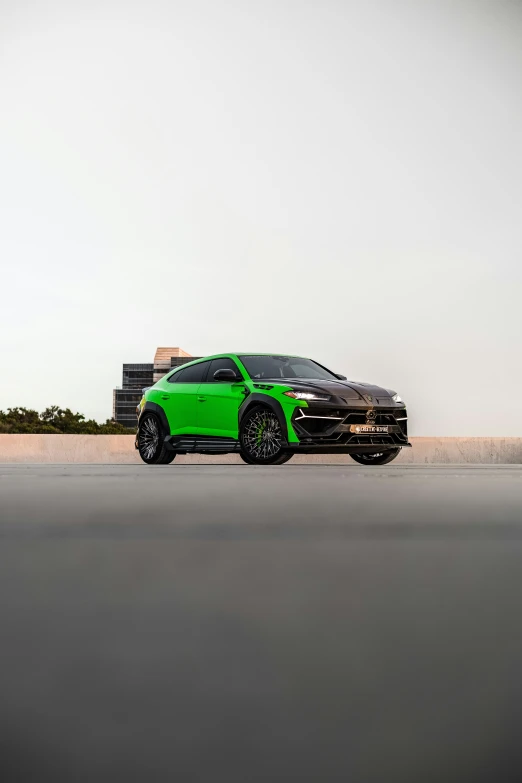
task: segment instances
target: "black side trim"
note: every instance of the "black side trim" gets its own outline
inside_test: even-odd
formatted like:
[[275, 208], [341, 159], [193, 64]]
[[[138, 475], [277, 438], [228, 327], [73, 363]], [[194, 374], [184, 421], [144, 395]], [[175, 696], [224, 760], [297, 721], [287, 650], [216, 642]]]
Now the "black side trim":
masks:
[[176, 453], [191, 453], [218, 454], [238, 452], [241, 448], [238, 440], [230, 438], [216, 436], [194, 435], [177, 435], [175, 436], [168, 436], [165, 440], [165, 445], [171, 450], [176, 451]]
[[240, 426], [242, 420], [248, 411], [257, 405], [261, 404], [272, 409], [276, 415], [280, 424], [285, 441], [284, 446], [288, 445], [288, 433], [286, 421], [281, 404], [276, 400], [270, 396], [259, 393], [250, 393], [239, 409], [238, 421]]
[[147, 401], [145, 404], [142, 415], [146, 412], [148, 412], [156, 414], [160, 420], [165, 435], [170, 435], [170, 429], [168, 421], [165, 413], [162, 407], [155, 403]]

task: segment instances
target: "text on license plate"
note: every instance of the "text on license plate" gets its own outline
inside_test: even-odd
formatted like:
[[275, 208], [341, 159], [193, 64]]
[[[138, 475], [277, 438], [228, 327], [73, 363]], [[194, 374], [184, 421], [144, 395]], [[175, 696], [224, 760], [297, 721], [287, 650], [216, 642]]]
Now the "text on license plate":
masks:
[[355, 424], [350, 425], [350, 432], [360, 434], [387, 434], [389, 430], [388, 426], [371, 425]]

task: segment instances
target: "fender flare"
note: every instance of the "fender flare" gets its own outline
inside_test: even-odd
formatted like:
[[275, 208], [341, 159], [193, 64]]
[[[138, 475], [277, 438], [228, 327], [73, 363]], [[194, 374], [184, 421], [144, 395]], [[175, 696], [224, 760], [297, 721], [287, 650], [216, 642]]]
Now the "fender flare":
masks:
[[242, 420], [248, 412], [254, 407], [261, 405], [271, 408], [277, 417], [281, 427], [284, 438], [286, 442], [284, 445], [288, 445], [288, 431], [286, 419], [283, 410], [282, 406], [279, 402], [270, 396], [259, 393], [251, 393], [240, 406], [238, 414], [238, 431], [240, 428]]

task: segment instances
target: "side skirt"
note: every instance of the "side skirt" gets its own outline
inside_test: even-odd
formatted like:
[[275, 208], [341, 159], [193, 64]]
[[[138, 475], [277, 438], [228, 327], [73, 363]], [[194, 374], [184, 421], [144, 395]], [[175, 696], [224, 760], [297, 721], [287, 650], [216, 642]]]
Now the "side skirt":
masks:
[[179, 436], [166, 436], [165, 443], [168, 449], [180, 454], [194, 453], [209, 454], [219, 454], [240, 452], [240, 444], [237, 439], [213, 436], [191, 435], [181, 435]]

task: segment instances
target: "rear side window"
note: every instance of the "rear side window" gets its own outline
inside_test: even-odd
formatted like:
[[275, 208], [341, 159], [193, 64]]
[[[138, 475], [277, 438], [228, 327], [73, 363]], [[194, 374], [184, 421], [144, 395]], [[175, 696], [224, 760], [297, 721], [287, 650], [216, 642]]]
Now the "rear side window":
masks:
[[167, 382], [174, 383], [201, 383], [205, 378], [210, 362], [203, 362], [189, 366], [171, 375]]
[[231, 359], [227, 357], [214, 359], [210, 363], [210, 368], [206, 380], [209, 384], [214, 382], [214, 374], [217, 370], [224, 369], [231, 369], [241, 378], [241, 374], [235, 362]]
[[180, 381], [183, 374], [183, 370], [174, 373], [170, 375], [166, 380], [170, 383], [177, 383]]

